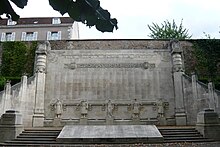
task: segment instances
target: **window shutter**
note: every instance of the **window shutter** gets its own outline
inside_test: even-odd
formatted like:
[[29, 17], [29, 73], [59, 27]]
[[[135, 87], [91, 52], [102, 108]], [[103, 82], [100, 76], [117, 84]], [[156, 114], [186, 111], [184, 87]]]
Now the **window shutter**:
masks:
[[26, 39], [26, 32], [22, 32], [21, 41], [25, 41]]
[[61, 40], [61, 31], [58, 31], [58, 40]]
[[15, 32], [12, 32], [11, 41], [15, 41]]
[[47, 40], [51, 40], [51, 32], [49, 30], [47, 33]]
[[6, 33], [2, 32], [1, 39], [1, 41], [6, 41]]
[[33, 40], [37, 40], [37, 38], [38, 32], [34, 32], [33, 35]]

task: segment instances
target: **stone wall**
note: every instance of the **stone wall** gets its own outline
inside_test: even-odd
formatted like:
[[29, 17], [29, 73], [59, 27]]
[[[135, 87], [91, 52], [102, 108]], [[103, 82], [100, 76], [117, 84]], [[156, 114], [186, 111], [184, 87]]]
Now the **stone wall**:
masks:
[[21, 83], [11, 87], [8, 82], [4, 91], [0, 93], [0, 104], [1, 114], [10, 109], [15, 109], [21, 112], [23, 116], [25, 126], [62, 126], [66, 124], [146, 124], [169, 125], [195, 125], [197, 113], [205, 108], [214, 108], [219, 114], [219, 100], [220, 96], [219, 92], [213, 89], [213, 84], [205, 85], [200, 82], [194, 77], [189, 77], [184, 74], [184, 58], [182, 50], [184, 48], [191, 47], [191, 44], [185, 41], [178, 42], [174, 41], [146, 40], [83, 40], [79, 41], [55, 41], [39, 44], [36, 54], [35, 75], [29, 79], [23, 77]]
[[220, 91], [216, 90], [210, 85], [212, 85], [211, 81], [208, 85], [198, 81], [196, 75], [193, 75], [190, 77], [186, 75], [184, 75], [184, 81], [183, 86], [184, 84], [185, 105], [186, 109], [187, 117], [188, 124], [195, 124], [196, 122], [196, 118], [197, 114], [205, 109], [212, 109], [216, 112], [220, 114]]
[[32, 126], [32, 120], [34, 103], [35, 91], [35, 84], [34, 77], [27, 79], [27, 76], [23, 76], [21, 82], [15, 85], [11, 86], [9, 81], [7, 84], [6, 82], [5, 89], [5, 90], [0, 93], [0, 115], [4, 114], [7, 110], [19, 110], [23, 115], [23, 119], [25, 127], [26, 126]]
[[170, 51], [168, 48], [168, 42], [162, 41], [130, 41], [126, 40], [122, 41], [118, 40], [114, 41], [100, 41], [95, 40], [91, 41], [78, 41], [69, 42], [62, 47], [56, 44], [51, 43], [51, 49], [48, 54], [46, 77], [45, 112], [45, 116], [48, 121], [53, 119], [57, 111], [50, 105], [55, 105], [57, 98], [61, 101], [65, 107], [65, 109], [62, 113], [61, 117], [64, 122], [72, 123], [80, 121], [81, 113], [81, 104], [84, 100], [88, 103], [89, 107], [87, 116], [88, 120], [95, 120], [99, 121], [103, 120], [107, 117], [106, 106], [110, 99], [114, 106], [113, 117], [120, 122], [124, 120], [132, 121], [133, 116], [132, 109], [135, 100], [140, 105], [138, 114], [142, 122], [158, 122], [158, 105], [160, 100], [163, 102], [169, 102], [169, 108], [166, 109], [166, 113], [167, 117], [172, 119], [174, 106], [174, 99], [172, 77], [172, 64], [170, 58]]

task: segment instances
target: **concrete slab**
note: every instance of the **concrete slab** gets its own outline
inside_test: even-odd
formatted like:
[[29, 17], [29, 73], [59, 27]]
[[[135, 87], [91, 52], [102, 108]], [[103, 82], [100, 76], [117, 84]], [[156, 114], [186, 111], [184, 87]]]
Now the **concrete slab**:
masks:
[[163, 137], [155, 125], [66, 125], [62, 130], [58, 137], [57, 136], [57, 141], [62, 142], [73, 142], [77, 143], [78, 142], [97, 143], [113, 143], [111, 142], [120, 143], [132, 143], [136, 142], [151, 143], [156, 143], [161, 142], [163, 141]]

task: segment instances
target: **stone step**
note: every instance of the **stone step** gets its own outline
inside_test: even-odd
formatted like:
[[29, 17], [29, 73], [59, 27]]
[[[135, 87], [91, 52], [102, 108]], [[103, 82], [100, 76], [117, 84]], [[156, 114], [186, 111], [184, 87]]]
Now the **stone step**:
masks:
[[188, 135], [189, 134], [194, 135], [201, 134], [198, 132], [159, 132], [163, 135]]
[[[14, 140], [10, 141], [6, 141], [4, 144], [6, 146], [46, 146], [50, 145], [55, 146], [69, 146], [67, 145], [73, 146], [73, 144], [66, 142], [58, 142], [57, 143], [56, 138], [59, 134], [61, 130], [62, 129], [57, 129], [53, 130], [53, 128], [46, 129], [46, 128], [41, 129], [41, 128], [33, 128], [28, 129], [26, 129]], [[204, 138], [203, 138], [201, 134], [193, 128], [165, 128], [161, 129], [161, 127], [159, 130], [163, 136], [164, 138], [164, 143], [176, 143], [183, 142], [212, 142], [215, 140]], [[84, 143], [83, 140], [79, 140], [75, 142], [76, 146], [81, 144]]]
[[49, 131], [41, 130], [25, 130], [22, 132], [27, 133], [60, 133], [61, 129], [60, 131], [55, 130], [57, 131], [47, 130]]
[[20, 136], [46, 136], [44, 137], [49, 136], [57, 136], [60, 134], [58, 133], [28, 133], [24, 132], [26, 133], [21, 133]]
[[34, 135], [30, 136], [26, 135], [20, 135], [16, 137], [19, 138], [56, 138], [58, 136], [38, 136]]
[[204, 139], [190, 140], [191, 139], [185, 140], [164, 140], [164, 143], [176, 143], [189, 142], [194, 142], [192, 143], [201, 142], [214, 142], [214, 140], [212, 139], [206, 139], [202, 138]]
[[198, 133], [194, 134], [163, 134], [163, 137], [167, 138], [168, 137], [202, 137], [202, 135]]
[[[63, 144], [65, 143], [60, 144], [62, 143], [57, 144], [59, 143], [51, 143], [53, 144], [48, 143], [44, 144], [28, 143], [13, 143], [15, 144], [11, 143], [12, 144], [4, 143], [0, 143], [0, 146], [6, 147], [10, 146], [15, 147], [19, 146], [24, 147], [37, 147], [35, 146], [40, 147], [92, 147], [101, 146], [105, 147], [103, 146], [109, 147], [107, 146], [114, 147], [122, 147], [122, 145], [120, 144], [113, 144], [115, 143], [109, 144], [100, 144], [102, 145], [94, 144], [87, 144], [81, 143], [77, 144], [67, 143]], [[136, 144], [129, 144], [125, 145], [125, 147], [136, 146], [138, 145]]]
[[174, 127], [170, 128], [166, 127], [164, 128], [159, 128], [159, 130], [164, 138], [164, 143], [168, 143], [181, 142], [209, 142], [214, 141], [213, 139], [209, 139], [205, 138], [193, 127], [187, 127], [189, 128], [185, 127], [181, 128], [177, 127], [177, 128]]
[[61, 131], [63, 127], [38, 127], [34, 128], [25, 128], [26, 131], [33, 131], [31, 130], [40, 131]]
[[42, 138], [36, 137], [38, 138], [17, 138], [13, 140], [16, 141], [56, 141], [56, 138], [50, 138], [46, 137], [48, 138], [44, 138], [40, 137]]
[[182, 137], [178, 137], [174, 136], [176, 137], [164, 137], [164, 140], [190, 140], [203, 139], [207, 139], [205, 138], [200, 136], [196, 137], [188, 137], [184, 136]]
[[162, 132], [184, 132], [182, 133], [187, 132], [198, 132], [194, 129], [195, 130], [186, 130], [180, 129], [182, 130], [177, 129], [167, 130], [163, 130], [159, 129], [161, 133]]
[[159, 128], [159, 130], [163, 130], [167, 131], [174, 130], [181, 130], [179, 131], [184, 130], [182, 131], [189, 130], [187, 131], [195, 130], [195, 128]]
[[36, 145], [43, 144], [57, 144], [57, 142], [56, 141], [52, 141], [40, 140], [32, 141], [34, 140], [21, 140], [23, 141], [19, 140], [12, 140], [10, 141], [5, 141], [5, 144], [29, 144], [27, 145], [32, 144], [36, 144], [34, 145], [38, 144]]

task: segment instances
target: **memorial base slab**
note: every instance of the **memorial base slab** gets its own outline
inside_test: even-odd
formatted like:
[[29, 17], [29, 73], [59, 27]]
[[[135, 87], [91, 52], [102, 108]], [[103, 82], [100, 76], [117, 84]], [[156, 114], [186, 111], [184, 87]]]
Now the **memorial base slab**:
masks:
[[66, 124], [57, 138], [58, 143], [59, 142], [66, 142], [79, 143], [83, 141], [85, 143], [141, 143], [156, 143], [163, 142], [163, 137], [155, 125], [67, 125]]

